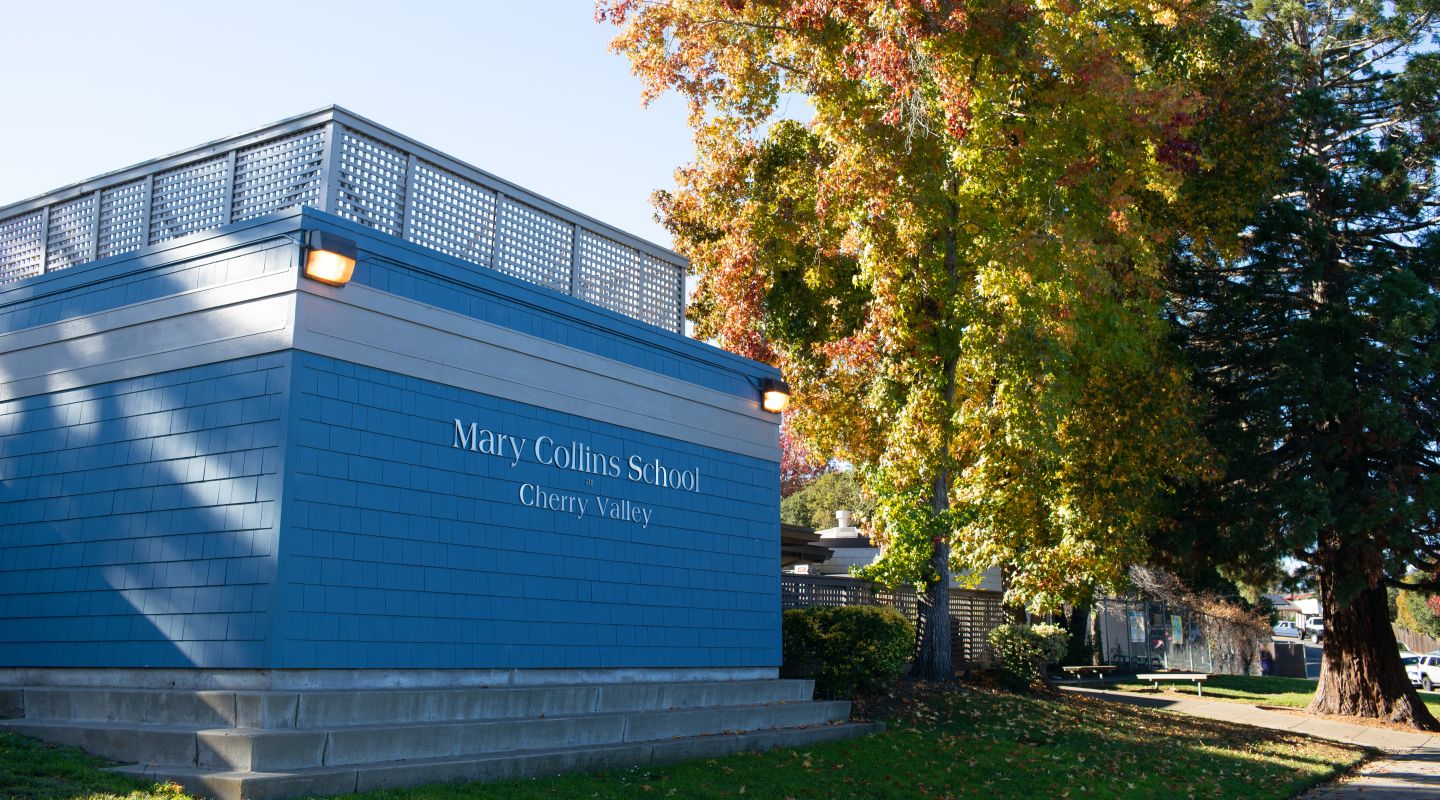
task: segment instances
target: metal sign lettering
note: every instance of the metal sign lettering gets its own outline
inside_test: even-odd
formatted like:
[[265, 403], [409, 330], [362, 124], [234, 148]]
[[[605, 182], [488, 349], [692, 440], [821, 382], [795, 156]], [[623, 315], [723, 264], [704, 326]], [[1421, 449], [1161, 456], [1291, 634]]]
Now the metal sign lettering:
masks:
[[[551, 437], [542, 435], [533, 440], [480, 427], [478, 422], [465, 423], [454, 418], [452, 447], [506, 459], [512, 468], [527, 458], [543, 465], [611, 478], [620, 478], [663, 488], [699, 492], [700, 468], [681, 469], [667, 465], [658, 457], [649, 459], [635, 454], [625, 456], [600, 452], [581, 442], [559, 443]], [[519, 502], [525, 506], [572, 514], [581, 518], [592, 514], [611, 519], [637, 523], [648, 529], [654, 510], [625, 499], [616, 499], [597, 494], [577, 495], [554, 491], [536, 483], [524, 483], [519, 490]]]

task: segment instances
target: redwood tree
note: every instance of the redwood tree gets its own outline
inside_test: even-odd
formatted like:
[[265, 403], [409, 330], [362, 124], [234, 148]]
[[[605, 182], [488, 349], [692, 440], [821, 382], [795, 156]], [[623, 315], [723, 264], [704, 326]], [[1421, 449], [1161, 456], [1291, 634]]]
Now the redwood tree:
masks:
[[[1231, 69], [1245, 40], [1206, 3], [1156, 4], [1139, 0], [959, 3], [948, 0], [669, 0], [601, 0], [596, 16], [621, 28], [613, 48], [629, 57], [649, 96], [675, 89], [690, 101], [697, 161], [677, 173], [679, 191], [660, 197], [661, 214], [700, 277], [692, 314], [698, 334], [745, 353], [768, 349], [796, 390], [791, 423], [817, 453], [860, 465], [887, 497], [879, 533], [910, 568], [899, 571], [929, 587], [918, 674], [949, 679], [948, 586], [953, 561], [977, 569], [1004, 564], [1012, 598], [1042, 606], [1119, 578], [1140, 555], [1169, 488], [1198, 473], [1202, 453], [1190, 417], [1190, 390], [1167, 342], [1162, 272], [1168, 242], [1191, 221], [1178, 207], [1186, 181], [1211, 169], [1189, 136], [1197, 121], [1217, 112], [1201, 79]], [[778, 118], [787, 102], [811, 104], [808, 126]]]
[[1281, 75], [1291, 111], [1283, 127], [1289, 148], [1271, 200], [1258, 212], [1240, 254], [1217, 254], [1193, 239], [1177, 260], [1177, 331], [1197, 369], [1197, 384], [1210, 399], [1207, 436], [1223, 457], [1224, 475], [1190, 500], [1182, 517], [1181, 558], [1203, 555], [1224, 563], [1237, 576], [1263, 577], [1266, 568], [1287, 556], [1311, 564], [1317, 573], [1325, 621], [1324, 659], [1313, 711], [1383, 718], [1432, 730], [1438, 725], [1404, 676], [1387, 613], [1386, 589], [1414, 571], [1426, 574], [1419, 587], [1440, 589], [1440, 405], [1440, 253], [1436, 159], [1440, 152], [1440, 62], [1433, 47], [1439, 3], [1434, 0], [1390, 2], [1258, 3], [1244, 8], [1254, 32], [1282, 56]]

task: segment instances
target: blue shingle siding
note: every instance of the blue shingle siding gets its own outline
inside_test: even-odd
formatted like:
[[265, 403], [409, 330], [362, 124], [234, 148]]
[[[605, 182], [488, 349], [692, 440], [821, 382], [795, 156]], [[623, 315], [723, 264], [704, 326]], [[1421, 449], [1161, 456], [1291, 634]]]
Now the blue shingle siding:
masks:
[[72, 666], [261, 667], [264, 662], [281, 484], [280, 444], [289, 355], [282, 354], [237, 360], [42, 395], [0, 403], [0, 666]]
[[[0, 667], [402, 668], [729, 667], [779, 664], [778, 464], [302, 351], [233, 357], [294, 344], [288, 339], [237, 340], [148, 354], [43, 343], [75, 354], [54, 380], [80, 381], [92, 365], [121, 380], [0, 401]], [[362, 254], [356, 282], [754, 402], [758, 380], [773, 370], [665, 331], [307, 209], [229, 227], [211, 236], [45, 275], [0, 290], [0, 334], [293, 268], [301, 227], [333, 229], [358, 240]], [[455, 419], [535, 443], [540, 436], [700, 473], [699, 492], [538, 464], [530, 451], [519, 462], [452, 447]], [[744, 434], [734, 449], [763, 455], [750, 424], [710, 408], [706, 442]], [[520, 502], [520, 486], [591, 499], [583, 513], [534, 508]], [[596, 515], [595, 494], [636, 504], [651, 513], [648, 525]], [[654, 414], [698, 402], [657, 391]], [[48, 364], [7, 385], [34, 393]], [[217, 319], [242, 319], [248, 308], [229, 304]], [[234, 359], [182, 369], [173, 366], [218, 358]], [[647, 397], [645, 388], [629, 383], [628, 397]]]
[[[133, 268], [112, 264], [110, 270], [102, 268], [97, 271], [114, 273], [92, 281], [71, 281], [47, 291], [31, 291], [0, 294], [0, 333], [6, 333], [217, 285], [284, 271], [294, 267], [294, 245], [289, 239], [266, 242], [226, 256], [184, 261], [157, 266], [147, 266], [141, 257], [124, 257]], [[82, 277], [78, 270], [73, 277]]]
[[[772, 666], [779, 663], [777, 464], [293, 350], [0, 403], [0, 666], [272, 668], [496, 668]], [[520, 463], [452, 447], [456, 418], [534, 442], [540, 436], [701, 472], [701, 492], [670, 489], [536, 464], [528, 448]], [[525, 507], [517, 499], [524, 482], [565, 494], [622, 497], [651, 510], [650, 526], [603, 518]]]
[[[673, 333], [624, 319], [624, 327], [637, 329], [631, 336], [605, 323], [620, 317], [602, 309], [585, 309], [593, 319], [568, 317], [550, 306], [588, 304], [463, 262], [444, 263], [438, 254], [434, 259], [408, 259], [423, 266], [423, 270], [389, 259], [361, 258], [351, 281], [486, 322], [627, 364], [748, 400], [756, 399], [757, 382], [732, 365], [713, 364], [669, 347], [679, 343], [686, 348], [711, 348]], [[722, 358], [734, 358], [730, 354], [713, 351]], [[514, 285], [497, 285], [508, 280]], [[770, 368], [752, 364], [767, 372]]]
[[[777, 464], [319, 356], [296, 353], [289, 487], [284, 514], [274, 667], [682, 667], [767, 666], [779, 664]], [[542, 465], [533, 460], [533, 443], [542, 435], [562, 443], [578, 441], [597, 451], [701, 470], [701, 491], [689, 492]], [[454, 419], [528, 440], [521, 462], [454, 447]], [[588, 499], [586, 515], [527, 507], [519, 502], [520, 486], [528, 483]], [[597, 517], [593, 495], [629, 499], [652, 510], [650, 525]]]

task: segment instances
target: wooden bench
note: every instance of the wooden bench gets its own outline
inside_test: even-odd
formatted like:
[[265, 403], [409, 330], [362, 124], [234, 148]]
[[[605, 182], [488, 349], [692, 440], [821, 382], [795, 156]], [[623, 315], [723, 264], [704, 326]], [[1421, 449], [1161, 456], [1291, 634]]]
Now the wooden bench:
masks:
[[1107, 674], [1115, 671], [1119, 667], [1112, 665], [1079, 665], [1075, 666], [1066, 666], [1062, 667], [1062, 671], [1069, 674], [1077, 676], [1077, 679], [1083, 680], [1086, 674], [1091, 674], [1095, 675], [1097, 681]]
[[1137, 679], [1151, 682], [1153, 688], [1158, 688], [1159, 681], [1187, 681], [1195, 683], [1197, 690], [1197, 695], [1203, 696], [1203, 684], [1211, 675], [1203, 673], [1176, 673], [1156, 673], [1136, 674]]

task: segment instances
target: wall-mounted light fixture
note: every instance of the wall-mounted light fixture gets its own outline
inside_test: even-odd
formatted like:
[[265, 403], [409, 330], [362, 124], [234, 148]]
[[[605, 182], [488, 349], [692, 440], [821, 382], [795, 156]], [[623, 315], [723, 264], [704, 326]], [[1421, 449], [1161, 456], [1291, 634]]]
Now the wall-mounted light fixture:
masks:
[[790, 400], [790, 388], [787, 383], [782, 380], [766, 378], [761, 380], [762, 406], [767, 411], [778, 413], [784, 411]]
[[350, 281], [358, 255], [358, 248], [356, 242], [324, 231], [312, 230], [307, 232], [305, 249], [303, 255], [305, 276], [330, 285], [344, 285]]

